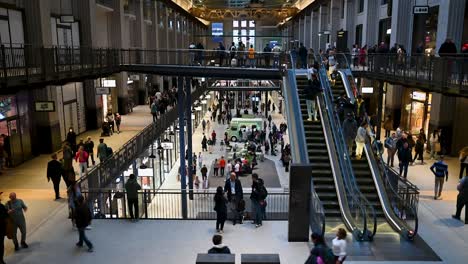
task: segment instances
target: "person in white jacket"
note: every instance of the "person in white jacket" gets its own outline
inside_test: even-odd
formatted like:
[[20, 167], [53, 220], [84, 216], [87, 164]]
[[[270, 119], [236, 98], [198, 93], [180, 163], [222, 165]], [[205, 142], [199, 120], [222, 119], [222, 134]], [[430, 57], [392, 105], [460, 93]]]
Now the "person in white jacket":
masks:
[[367, 135], [367, 130], [368, 124], [365, 122], [363, 122], [358, 129], [357, 134], [355, 139], [356, 145], [356, 157], [358, 160], [361, 159], [362, 154]]
[[347, 254], [346, 252], [347, 244], [346, 238], [347, 234], [346, 230], [342, 228], [339, 228], [337, 232], [336, 236], [332, 241], [332, 250], [335, 257], [335, 262], [340, 264], [344, 262], [346, 258]]

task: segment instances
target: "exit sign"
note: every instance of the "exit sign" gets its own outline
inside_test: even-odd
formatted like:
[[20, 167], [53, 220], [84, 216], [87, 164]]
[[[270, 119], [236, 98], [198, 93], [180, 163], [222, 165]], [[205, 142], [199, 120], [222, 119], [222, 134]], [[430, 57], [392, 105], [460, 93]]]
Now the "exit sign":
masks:
[[429, 6], [414, 6], [413, 9], [413, 14], [428, 14], [429, 12]]

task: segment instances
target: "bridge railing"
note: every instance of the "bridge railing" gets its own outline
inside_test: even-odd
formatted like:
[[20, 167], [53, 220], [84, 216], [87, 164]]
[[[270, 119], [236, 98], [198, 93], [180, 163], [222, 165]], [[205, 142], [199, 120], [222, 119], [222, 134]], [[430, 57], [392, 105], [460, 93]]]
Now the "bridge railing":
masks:
[[437, 56], [394, 54], [384, 54], [372, 53], [370, 54], [353, 56], [349, 54], [344, 55], [349, 58], [351, 69], [355, 72], [362, 72], [371, 73], [376, 77], [391, 78], [403, 81], [414, 81], [429, 84], [434, 92], [443, 92], [459, 93], [464, 95], [468, 95], [468, 54], [441, 54]]

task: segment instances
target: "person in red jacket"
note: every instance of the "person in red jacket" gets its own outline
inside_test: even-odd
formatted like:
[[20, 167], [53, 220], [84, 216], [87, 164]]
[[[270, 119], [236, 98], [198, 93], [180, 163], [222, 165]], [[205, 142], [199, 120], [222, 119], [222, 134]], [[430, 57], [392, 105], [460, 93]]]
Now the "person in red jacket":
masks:
[[80, 178], [82, 177], [83, 173], [87, 174], [87, 162], [89, 154], [85, 151], [83, 146], [80, 146], [75, 156], [75, 161], [79, 163], [80, 173]]

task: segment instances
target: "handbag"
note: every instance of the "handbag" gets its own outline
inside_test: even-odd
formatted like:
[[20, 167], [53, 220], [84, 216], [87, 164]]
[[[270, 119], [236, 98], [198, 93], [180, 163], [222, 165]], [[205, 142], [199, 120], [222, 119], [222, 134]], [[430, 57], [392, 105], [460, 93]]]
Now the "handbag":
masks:
[[9, 239], [13, 239], [14, 235], [14, 223], [12, 218], [11, 217], [7, 217], [5, 221], [6, 221], [6, 237]]

